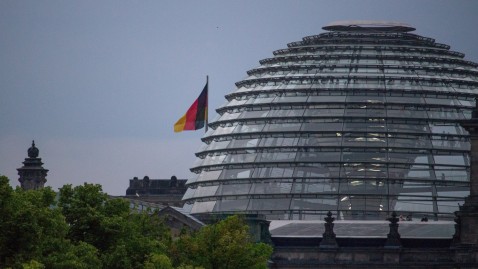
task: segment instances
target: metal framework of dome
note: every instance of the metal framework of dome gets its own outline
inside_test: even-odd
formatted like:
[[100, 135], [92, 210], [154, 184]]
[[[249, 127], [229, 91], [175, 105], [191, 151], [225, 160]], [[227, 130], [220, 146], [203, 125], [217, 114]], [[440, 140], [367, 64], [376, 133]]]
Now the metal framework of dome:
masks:
[[203, 145], [196, 154], [197, 160], [191, 170], [196, 174], [187, 181], [188, 189], [183, 198], [186, 203], [185, 209], [194, 214], [212, 213], [223, 214], [247, 213], [264, 215], [269, 219], [313, 220], [322, 219], [329, 210], [340, 219], [383, 219], [393, 211], [416, 218], [450, 219], [469, 193], [469, 135], [457, 122], [469, 118], [478, 92], [478, 64], [465, 60], [462, 53], [451, 51], [448, 45], [436, 43], [434, 39], [409, 33], [415, 29], [408, 25], [393, 23], [380, 24], [364, 21], [331, 24], [323, 28], [326, 32], [316, 35], [304, 37], [302, 41], [289, 43], [287, 47], [273, 52], [274, 56], [260, 61], [260, 66], [247, 72], [248, 77], [236, 83], [237, 89], [226, 96], [227, 102], [217, 109], [218, 117], [209, 124], [210, 130], [202, 137]]

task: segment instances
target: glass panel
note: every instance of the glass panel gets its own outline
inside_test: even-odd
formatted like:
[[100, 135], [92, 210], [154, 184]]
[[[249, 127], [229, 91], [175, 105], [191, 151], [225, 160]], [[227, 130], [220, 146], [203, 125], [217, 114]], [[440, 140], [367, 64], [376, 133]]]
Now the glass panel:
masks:
[[468, 188], [464, 186], [449, 186], [447, 187], [437, 187], [437, 196], [440, 197], [451, 197], [456, 198], [463, 199], [463, 197], [467, 197], [470, 193], [469, 188]]
[[387, 160], [387, 154], [383, 152], [343, 152], [342, 155], [342, 161], [345, 162], [375, 162], [373, 163], [382, 162], [386, 162]]
[[342, 129], [343, 123], [339, 122], [326, 122], [316, 123], [311, 122], [307, 123], [303, 123], [302, 126], [301, 131], [335, 131], [339, 132], [343, 130]]
[[254, 183], [251, 189], [250, 195], [251, 194], [286, 194], [290, 193], [292, 185], [292, 183], [267, 182], [263, 183]]
[[186, 200], [193, 197], [196, 190], [197, 189], [189, 188], [188, 188], [183, 197], [182, 200]]
[[445, 119], [451, 119], [449, 120], [456, 119], [464, 119], [464, 118], [463, 114], [455, 110], [449, 110], [447, 111], [443, 109], [444, 110], [438, 111], [428, 111], [429, 118], [440, 119], [440, 120]]
[[345, 111], [344, 108], [327, 108], [323, 107], [325, 108], [306, 109], [304, 113], [304, 116], [313, 117], [313, 116], [318, 117], [328, 117], [337, 116], [335, 117], [343, 116]]
[[347, 101], [348, 103], [352, 102], [369, 103], [375, 104], [376, 103], [384, 103], [385, 99], [384, 96], [380, 96], [362, 95], [354, 95], [352, 96], [347, 96]]
[[382, 194], [384, 195], [388, 193], [388, 187], [385, 180], [367, 180], [349, 179], [344, 181], [340, 182], [340, 194], [348, 195], [351, 194]]
[[284, 96], [280, 97], [277, 97], [274, 99], [274, 103], [302, 103], [306, 102], [308, 97], [306, 96]]
[[258, 158], [257, 162], [292, 162], [294, 161], [296, 156], [296, 152], [274, 152], [270, 153], [261, 153]]
[[344, 131], [353, 131], [358, 132], [356, 131], [369, 132], [385, 132], [386, 128], [385, 122], [381, 120], [377, 121], [357, 122], [345, 122], [343, 127]]
[[193, 164], [193, 167], [198, 167], [202, 165], [204, 161], [205, 158], [198, 157], [198, 159], [197, 157]]
[[368, 147], [384, 147], [387, 145], [386, 140], [386, 138], [384, 134], [370, 134], [366, 133], [362, 134], [350, 133], [344, 133], [343, 136], [343, 141], [342, 146]]
[[203, 213], [212, 212], [213, 209], [215, 205], [216, 201], [209, 201], [205, 202], [195, 202], [191, 210], [191, 214], [198, 213]]
[[386, 116], [385, 109], [371, 109], [365, 108], [363, 109], [346, 109], [345, 115], [351, 117], [368, 117], [372, 118], [377, 117], [382, 118]]
[[256, 161], [257, 153], [250, 153], [248, 154], [228, 154], [226, 159], [225, 162], [226, 163], [247, 163]]
[[340, 152], [299, 152], [297, 155], [297, 161], [302, 162], [339, 162], [341, 156]]
[[232, 140], [230, 144], [229, 143], [229, 148], [243, 148], [256, 147], [258, 143], [259, 139], [242, 139], [240, 140]]
[[196, 197], [203, 197], [216, 195], [215, 194], [218, 188], [218, 186], [199, 186], [196, 191], [195, 196]]
[[218, 196], [227, 195], [241, 195], [248, 194], [251, 186], [250, 182], [245, 184], [233, 184], [221, 185], [218, 190], [217, 193]]
[[331, 103], [335, 102], [340, 103], [345, 103], [346, 96], [344, 95], [340, 96], [310, 96], [307, 102], [310, 103], [320, 102], [325, 103]]
[[350, 117], [365, 117], [367, 114], [367, 110], [365, 109], [359, 109], [347, 108], [345, 111], [345, 116]]
[[454, 139], [459, 139], [461, 138], [449, 137], [445, 137], [444, 139], [432, 140], [433, 147], [437, 149], [441, 149], [460, 150], [470, 150], [470, 144], [471, 143], [463, 141], [457, 140]]
[[242, 112], [242, 113], [239, 118], [243, 119], [250, 118], [265, 118], [269, 111], [267, 110], [265, 111], [246, 111]]
[[201, 152], [207, 149], [209, 145], [205, 143], [201, 143], [201, 144], [197, 152]]
[[207, 181], [216, 180], [218, 179], [220, 174], [221, 174], [222, 170], [217, 170], [213, 171], [203, 171], [199, 176], [198, 181]]
[[436, 104], [442, 106], [452, 106], [456, 105], [455, 100], [453, 99], [445, 99], [429, 98], [425, 98], [426, 103], [429, 104]]
[[300, 123], [267, 123], [263, 131], [266, 132], [274, 132], [278, 131], [282, 132], [293, 131], [299, 131], [301, 127], [302, 124]]
[[237, 127], [235, 126], [224, 127], [218, 126], [212, 135], [215, 136], [217, 135], [228, 134], [232, 133], [235, 128]]
[[245, 178], [249, 178], [252, 173], [252, 169], [223, 169], [220, 178], [223, 179], [228, 179]]
[[256, 98], [253, 103], [254, 104], [270, 103], [272, 103], [275, 97], [265, 97], [263, 98]]
[[457, 155], [457, 154], [453, 155], [434, 155], [435, 162], [436, 164], [455, 165], [468, 165], [468, 162], [467, 162], [462, 154]]
[[458, 126], [452, 125], [436, 125], [430, 124], [430, 129], [431, 133], [440, 135], [451, 134], [459, 134], [457, 127]]
[[429, 129], [428, 125], [422, 124], [409, 124], [411, 123], [395, 124], [389, 123], [388, 125], [387, 123], [388, 131], [390, 132], [394, 132], [413, 133], [428, 133]]
[[191, 184], [197, 181], [199, 177], [199, 174], [194, 174], [187, 180], [186, 185]]
[[248, 210], [285, 210], [289, 208], [290, 204], [290, 199], [287, 199], [283, 198], [281, 199], [251, 199], [248, 208]]
[[291, 209], [298, 210], [306, 210], [327, 211], [333, 211], [337, 210], [337, 198], [323, 198], [319, 199], [293, 199], [292, 198]]
[[422, 197], [420, 198], [404, 196], [399, 196], [397, 200], [390, 201], [390, 209], [396, 211], [397, 213], [400, 212], [406, 213], [409, 212], [434, 212], [433, 207], [433, 202], [431, 201], [432, 197]]
[[435, 166], [435, 172], [437, 176], [438, 179], [445, 181], [459, 181], [468, 182], [469, 180], [469, 169], [457, 167], [437, 166]]
[[184, 204], [182, 209], [183, 209], [184, 212], [190, 213], [193, 206], [193, 204], [189, 204], [187, 203], [185, 204]]
[[290, 146], [296, 146], [298, 143], [299, 138], [292, 138], [274, 137], [271, 137], [267, 138], [263, 138], [261, 141], [260, 146], [263, 147], [272, 147], [285, 146], [283, 147]]
[[429, 166], [417, 165], [412, 165], [409, 169], [409, 170], [405, 177], [407, 178], [422, 179], [435, 179], [435, 176], [433, 170]]
[[247, 92], [252, 90], [254, 88], [247, 88], [243, 86], [242, 86], [235, 91], [235, 92], [239, 93], [240, 92]]
[[208, 150], [222, 149], [227, 148], [227, 145], [231, 142], [227, 140], [228, 141], [215, 141], [211, 142], [211, 143], [207, 149]]
[[301, 117], [304, 113], [304, 109], [290, 109], [292, 110], [284, 109], [278, 109], [274, 110], [271, 110], [269, 114], [268, 115], [269, 118], [274, 117]]
[[225, 113], [221, 115], [218, 121], [224, 121], [236, 119], [240, 116], [241, 113], [231, 113], [225, 112]]
[[223, 162], [226, 157], [226, 155], [217, 155], [209, 156], [210, 155], [206, 156], [201, 165], [212, 165], [219, 164], [223, 163]]
[[465, 199], [457, 199], [443, 200], [439, 199], [438, 201], [437, 199], [438, 211], [440, 213], [453, 213], [459, 210], [459, 204], [463, 204], [464, 200]]
[[341, 142], [342, 138], [341, 136], [334, 136], [330, 137], [316, 137], [300, 138], [300, 140], [298, 144], [301, 146], [313, 147], [328, 146], [339, 146]]
[[355, 164], [351, 163], [353, 164], [344, 164], [344, 167], [342, 167], [341, 172], [341, 177], [350, 178], [385, 178], [387, 174], [386, 169], [387, 168], [383, 166], [379, 166], [379, 164]]
[[403, 108], [391, 108], [387, 109], [387, 117], [408, 118], [422, 119], [426, 119], [428, 118], [428, 114], [424, 111], [416, 110], [411, 110], [405, 107]]
[[431, 159], [431, 155], [427, 154], [422, 154], [402, 153], [388, 153], [389, 159], [390, 162], [399, 163], [404, 163], [411, 164], [409, 163], [422, 164], [431, 164], [430, 161]]
[[221, 201], [217, 201], [214, 211], [242, 211], [246, 210], [249, 200], [219, 200]]
[[319, 178], [326, 177], [336, 178], [339, 177], [340, 169], [340, 167], [336, 166], [326, 166], [322, 164], [317, 164], [317, 166], [298, 167], [296, 168], [295, 169], [294, 177]]
[[263, 124], [249, 125], [243, 124], [245, 125], [238, 125], [236, 129], [235, 128], [234, 133], [242, 133], [255, 132], [259, 132], [263, 129], [264, 125]]
[[301, 179], [297, 179], [293, 185], [292, 189], [292, 193], [305, 194], [311, 193], [312, 194], [320, 193], [321, 194], [333, 194], [337, 193], [338, 189], [338, 181], [336, 180], [325, 179], [321, 180]]
[[430, 141], [427, 137], [421, 136], [415, 137], [411, 136], [410, 138], [399, 138], [389, 137], [388, 140], [388, 147], [401, 148], [422, 149], [432, 148], [431, 147], [431, 145]]
[[238, 100], [234, 99], [230, 101], [227, 105], [227, 107], [238, 106], [245, 104], [247, 100]]
[[256, 178], [291, 178], [293, 173], [293, 168], [287, 167], [289, 168], [273, 167], [269, 167], [267, 168], [257, 168], [255, 169], [253, 177]]

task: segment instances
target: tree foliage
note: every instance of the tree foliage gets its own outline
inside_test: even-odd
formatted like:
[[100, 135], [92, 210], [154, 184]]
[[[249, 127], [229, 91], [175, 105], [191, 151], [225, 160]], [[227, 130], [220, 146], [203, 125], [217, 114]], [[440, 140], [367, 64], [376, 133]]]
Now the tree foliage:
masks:
[[0, 268], [8, 267], [19, 268], [99, 268], [99, 260], [96, 255], [96, 249], [86, 243], [74, 244], [67, 237], [69, 227], [55, 201], [56, 193], [49, 188], [33, 191], [25, 191], [20, 188], [13, 190], [8, 184], [8, 179], [0, 175], [0, 212], [1, 216], [0, 223]]
[[252, 243], [249, 232], [249, 228], [241, 218], [237, 216], [232, 216], [215, 224], [203, 227], [196, 235], [184, 235], [176, 242], [171, 250], [171, 254], [176, 264], [184, 264], [196, 266], [208, 269], [246, 269], [257, 268], [255, 269], [267, 268], [267, 261], [272, 253], [272, 247], [263, 243]]
[[68, 185], [63, 186], [57, 194], [48, 187], [40, 190], [25, 191], [18, 187], [14, 189], [10, 186], [6, 177], [0, 175], [0, 268], [63, 269], [127, 268], [166, 269], [176, 269], [266, 268], [266, 262], [272, 251], [270, 246], [263, 244], [255, 244], [251, 242], [248, 231], [248, 226], [238, 217], [231, 217], [216, 224], [203, 227], [199, 232], [193, 234], [185, 233], [177, 240], [172, 240], [168, 229], [158, 215], [150, 212], [137, 212], [131, 209], [128, 201], [121, 199], [112, 199], [103, 192], [100, 185], [86, 183], [75, 187]]

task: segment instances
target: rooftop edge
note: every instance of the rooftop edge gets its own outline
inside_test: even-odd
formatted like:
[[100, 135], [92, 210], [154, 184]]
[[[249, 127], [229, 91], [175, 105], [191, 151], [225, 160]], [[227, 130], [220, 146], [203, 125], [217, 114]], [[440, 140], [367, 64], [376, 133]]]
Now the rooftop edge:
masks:
[[410, 32], [416, 30], [415, 28], [408, 24], [399, 22], [389, 21], [384, 21], [362, 20], [354, 20], [350, 21], [336, 21], [329, 24], [321, 28], [324, 30], [331, 31], [379, 31], [402, 32]]

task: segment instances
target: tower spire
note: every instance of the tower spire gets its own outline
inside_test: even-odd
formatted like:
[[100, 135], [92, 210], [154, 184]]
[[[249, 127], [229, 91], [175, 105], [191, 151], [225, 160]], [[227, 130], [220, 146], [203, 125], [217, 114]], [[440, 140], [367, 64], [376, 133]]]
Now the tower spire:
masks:
[[39, 149], [35, 145], [34, 139], [32, 143], [32, 146], [27, 150], [28, 156], [23, 163], [23, 167], [17, 169], [19, 177], [19, 182], [21, 183], [21, 187], [26, 190], [38, 189], [43, 188], [46, 182], [46, 178], [48, 171], [42, 167], [43, 163], [41, 162], [41, 158], [39, 158]]

